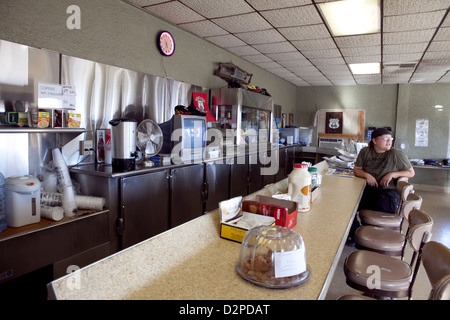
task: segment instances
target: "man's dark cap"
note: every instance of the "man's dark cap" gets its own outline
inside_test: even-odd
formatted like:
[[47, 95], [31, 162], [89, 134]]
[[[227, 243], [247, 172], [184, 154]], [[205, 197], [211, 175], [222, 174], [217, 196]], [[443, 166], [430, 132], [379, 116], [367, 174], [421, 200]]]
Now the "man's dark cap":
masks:
[[385, 128], [378, 128], [374, 130], [371, 135], [371, 138], [376, 138], [380, 136], [388, 134], [392, 136], [392, 132]]

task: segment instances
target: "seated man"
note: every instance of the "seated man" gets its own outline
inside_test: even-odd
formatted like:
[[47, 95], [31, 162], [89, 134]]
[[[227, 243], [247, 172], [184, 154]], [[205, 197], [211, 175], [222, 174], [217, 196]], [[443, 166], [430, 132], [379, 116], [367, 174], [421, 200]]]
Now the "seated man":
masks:
[[[354, 170], [354, 175], [365, 179], [367, 184], [363, 193], [358, 210], [368, 209], [390, 213], [395, 213], [400, 203], [400, 196], [397, 192], [394, 184], [398, 178], [403, 177], [412, 178], [415, 174], [414, 170], [410, 162], [405, 153], [398, 149], [392, 148], [392, 143], [393, 139], [390, 131], [384, 128], [377, 128], [372, 133], [371, 140], [368, 147], [362, 149], [358, 155], [355, 163]], [[351, 238], [359, 223], [355, 218], [350, 236]]]

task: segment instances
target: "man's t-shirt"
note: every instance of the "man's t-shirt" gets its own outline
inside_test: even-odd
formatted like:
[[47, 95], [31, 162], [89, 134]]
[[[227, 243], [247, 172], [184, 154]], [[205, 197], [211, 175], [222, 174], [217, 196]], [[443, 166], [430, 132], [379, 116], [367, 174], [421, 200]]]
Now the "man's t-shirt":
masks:
[[407, 171], [412, 167], [410, 162], [405, 153], [398, 149], [392, 148], [390, 150], [383, 153], [378, 153], [371, 147], [365, 147], [359, 153], [354, 166], [361, 167], [366, 172], [370, 174], [380, 183], [381, 179], [388, 173], [398, 171]]

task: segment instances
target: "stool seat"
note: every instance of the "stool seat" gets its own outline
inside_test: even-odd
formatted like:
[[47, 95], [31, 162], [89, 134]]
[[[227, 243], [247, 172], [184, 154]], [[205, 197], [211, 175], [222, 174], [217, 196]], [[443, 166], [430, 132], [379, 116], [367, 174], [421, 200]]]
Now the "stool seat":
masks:
[[[344, 268], [344, 272], [347, 280], [360, 287], [368, 287], [368, 284], [373, 282], [376, 277], [373, 267], [379, 268], [380, 273], [379, 282], [379, 287], [372, 290], [375, 295], [380, 291], [394, 293], [398, 297], [407, 296], [410, 285], [412, 279], [413, 273], [409, 264], [401, 260], [394, 258], [375, 252], [363, 250], [357, 250], [350, 254], [345, 261]], [[365, 290], [365, 292], [370, 292], [371, 290]]]
[[359, 213], [359, 217], [363, 225], [369, 225], [378, 226], [386, 229], [399, 230], [402, 223], [402, 218], [398, 215], [390, 213], [386, 213], [378, 211], [370, 210], [361, 210]]
[[373, 251], [393, 256], [401, 255], [405, 244], [406, 237], [399, 232], [373, 226], [363, 226], [358, 228], [355, 234], [355, 243], [357, 247], [361, 247], [367, 250]]

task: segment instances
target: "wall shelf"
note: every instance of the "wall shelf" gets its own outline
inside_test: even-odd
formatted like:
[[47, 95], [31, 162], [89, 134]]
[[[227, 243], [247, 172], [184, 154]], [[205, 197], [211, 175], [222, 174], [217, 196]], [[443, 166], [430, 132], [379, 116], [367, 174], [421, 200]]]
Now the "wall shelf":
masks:
[[0, 133], [83, 133], [87, 130], [84, 128], [41, 128], [21, 127], [0, 127]]

